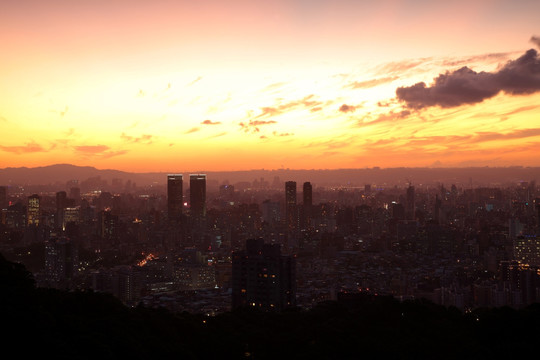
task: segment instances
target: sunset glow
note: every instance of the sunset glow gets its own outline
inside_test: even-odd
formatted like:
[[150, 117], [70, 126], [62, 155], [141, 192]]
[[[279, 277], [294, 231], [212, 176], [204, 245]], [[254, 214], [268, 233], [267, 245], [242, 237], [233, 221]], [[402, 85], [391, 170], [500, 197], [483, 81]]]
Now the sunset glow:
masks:
[[67, 163], [139, 172], [154, 171], [204, 171], [264, 169], [320, 169], [411, 166], [540, 166], [540, 20], [540, 2], [502, 0], [435, 2], [420, 0], [392, 1], [213, 1], [114, 1], [20, 0], [0, 4], [0, 134], [0, 168]]

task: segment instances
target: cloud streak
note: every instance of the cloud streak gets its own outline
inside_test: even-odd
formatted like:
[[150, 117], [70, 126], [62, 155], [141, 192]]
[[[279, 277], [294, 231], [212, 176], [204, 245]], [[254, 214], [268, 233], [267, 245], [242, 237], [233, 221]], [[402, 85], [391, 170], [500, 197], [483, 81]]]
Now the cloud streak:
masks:
[[16, 154], [25, 154], [30, 153], [47, 152], [47, 150], [40, 145], [35, 142], [31, 141], [33, 142], [26, 143], [26, 145], [20, 146], [0, 146], [0, 150], [11, 153]]
[[449, 108], [469, 104], [479, 103], [486, 99], [493, 97], [501, 92], [511, 95], [523, 95], [530, 94], [540, 91], [540, 59], [536, 50], [530, 49], [519, 58], [508, 62], [496, 72], [477, 72], [465, 66], [455, 71], [439, 75], [429, 87], [423, 82], [418, 83], [409, 87], [397, 87], [396, 92], [397, 98], [409, 108], [418, 109], [435, 106], [443, 108]]
[[203, 125], [218, 125], [222, 123], [220, 122], [214, 122], [210, 120], [204, 120], [204, 121], [200, 123]]
[[373, 79], [359, 82], [355, 81], [346, 85], [346, 88], [359, 89], [363, 89], [376, 87], [376, 86], [391, 82], [400, 78], [397, 76], [392, 76], [390, 77], [386, 77]]
[[103, 145], [82, 145], [80, 146], [74, 146], [73, 149], [80, 155], [84, 157], [97, 157], [105, 159], [125, 154], [129, 151], [123, 150], [113, 151], [109, 146]]

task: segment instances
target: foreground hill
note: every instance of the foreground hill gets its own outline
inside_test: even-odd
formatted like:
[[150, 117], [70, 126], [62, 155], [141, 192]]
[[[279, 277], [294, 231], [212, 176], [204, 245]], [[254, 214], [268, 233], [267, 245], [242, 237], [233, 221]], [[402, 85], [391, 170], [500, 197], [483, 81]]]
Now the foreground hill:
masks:
[[295, 309], [278, 314], [244, 310], [226, 313], [212, 318], [187, 313], [173, 314], [168, 311], [141, 307], [127, 308], [110, 295], [91, 292], [69, 292], [36, 288], [29, 272], [22, 265], [6, 261], [0, 254], [0, 314], [6, 335], [2, 337], [4, 351], [13, 352], [21, 359], [37, 355], [43, 358], [51, 356], [57, 359], [236, 359], [242, 358], [259, 359], [367, 359], [375, 357], [406, 359], [485, 359], [508, 358], [538, 353], [536, 342], [540, 333], [540, 305], [534, 305], [519, 311], [508, 308], [492, 309], [481, 309], [466, 314], [422, 301], [400, 303], [389, 297], [356, 297], [337, 302], [327, 302], [309, 311]]

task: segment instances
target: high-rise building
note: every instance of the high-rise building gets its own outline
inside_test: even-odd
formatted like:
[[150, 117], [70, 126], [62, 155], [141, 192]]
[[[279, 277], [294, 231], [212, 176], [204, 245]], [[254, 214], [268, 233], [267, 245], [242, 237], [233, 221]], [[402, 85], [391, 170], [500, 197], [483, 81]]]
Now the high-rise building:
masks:
[[313, 202], [312, 197], [312, 186], [310, 182], [305, 182], [303, 185], [303, 201], [301, 219], [301, 227], [305, 229], [309, 227], [311, 223], [312, 215]]
[[0, 211], [3, 209], [7, 209], [8, 205], [7, 191], [7, 187], [5, 186], [0, 186]]
[[180, 222], [182, 216], [183, 202], [183, 176], [180, 174], [169, 174], [167, 177], [167, 202], [168, 218], [170, 222]]
[[312, 196], [312, 186], [310, 182], [305, 182], [303, 185], [303, 205], [306, 206], [311, 206], [313, 205]]
[[61, 191], [56, 193], [56, 207], [55, 222], [55, 226], [58, 230], [64, 226], [64, 210], [67, 206], [67, 194], [65, 191]]
[[55, 238], [48, 240], [45, 244], [45, 277], [46, 285], [55, 288], [64, 288], [69, 287], [71, 280], [77, 275], [79, 267], [78, 256], [78, 250], [76, 244], [68, 238]]
[[265, 244], [262, 239], [251, 239], [246, 241], [246, 250], [234, 252], [232, 262], [232, 308], [255, 307], [268, 311], [277, 311], [296, 305], [296, 284], [295, 257], [282, 255], [278, 244]]
[[40, 208], [40, 196], [36, 194], [34, 194], [28, 197], [27, 210], [27, 224], [30, 225], [39, 225], [41, 213]]
[[192, 217], [196, 220], [201, 220], [205, 218], [206, 214], [206, 174], [190, 174], [190, 205], [191, 213]]
[[298, 225], [298, 215], [297, 206], [296, 181], [287, 181], [285, 184], [285, 209], [286, 223], [289, 230], [297, 229]]
[[414, 186], [410, 185], [407, 189], [406, 204], [406, 219], [409, 220], [414, 220], [415, 218], [415, 210], [416, 212], [415, 205], [415, 190]]
[[540, 266], [540, 237], [535, 235], [523, 235], [517, 237], [514, 241], [514, 258], [524, 264], [527, 264], [533, 266]]

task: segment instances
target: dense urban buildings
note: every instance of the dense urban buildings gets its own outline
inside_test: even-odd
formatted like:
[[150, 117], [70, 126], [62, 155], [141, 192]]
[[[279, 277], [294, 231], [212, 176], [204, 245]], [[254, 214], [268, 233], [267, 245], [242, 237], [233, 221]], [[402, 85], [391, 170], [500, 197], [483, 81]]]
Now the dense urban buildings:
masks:
[[[183, 189], [182, 174], [163, 175], [162, 184], [139, 187], [128, 181], [109, 181], [96, 177], [45, 187], [0, 186], [0, 200], [5, 204], [0, 217], [0, 251], [6, 256], [26, 264], [32, 271], [39, 286], [76, 289], [90, 289], [112, 293], [128, 305], [162, 306], [172, 310], [214, 314], [244, 305], [274, 311], [292, 305], [308, 309], [323, 301], [336, 299], [343, 293], [386, 294], [400, 300], [423, 298], [445, 306], [453, 306], [463, 311], [480, 306], [508, 306], [519, 308], [540, 300], [540, 192], [535, 182], [521, 181], [490, 186], [472, 186], [468, 184], [410, 184], [319, 185], [302, 179], [301, 203], [297, 202], [297, 181], [275, 177], [270, 182], [260, 177], [251, 181], [219, 182], [204, 174], [190, 174], [190, 189]], [[188, 206], [183, 212], [185, 194]], [[180, 221], [182, 226], [170, 226]]]

